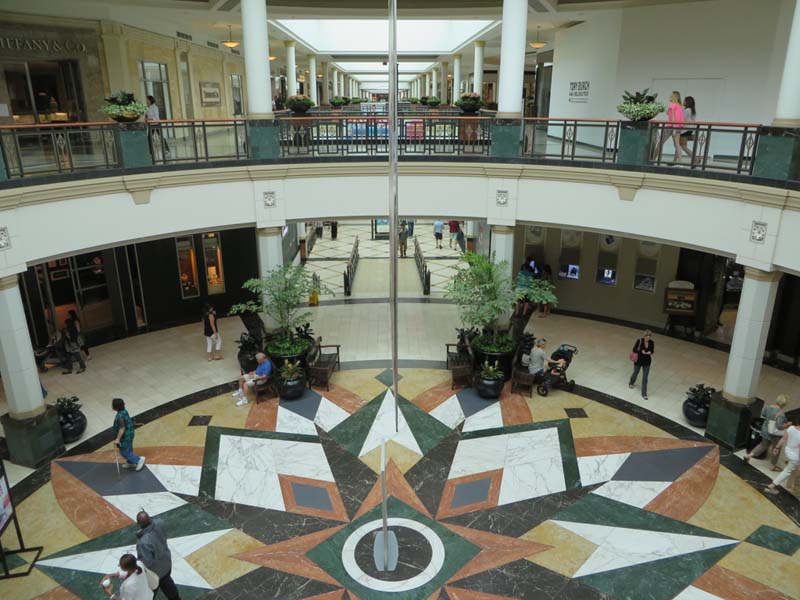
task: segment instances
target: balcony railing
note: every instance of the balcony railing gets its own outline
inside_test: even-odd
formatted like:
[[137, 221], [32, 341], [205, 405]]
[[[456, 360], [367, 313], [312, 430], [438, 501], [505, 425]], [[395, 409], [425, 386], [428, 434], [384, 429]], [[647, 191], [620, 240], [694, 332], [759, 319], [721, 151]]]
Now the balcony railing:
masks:
[[[357, 155], [366, 156], [388, 154], [388, 117], [337, 116], [333, 117], [297, 117], [279, 119], [281, 155], [286, 157], [299, 156], [342, 156]], [[399, 116], [398, 121], [398, 146], [400, 155], [488, 155], [491, 142], [490, 129], [491, 119], [487, 117], [456, 117]]]
[[106, 122], [81, 123], [11, 126], [0, 126], [0, 147], [8, 178], [15, 178], [70, 173], [87, 170], [107, 169], [120, 166], [117, 129], [114, 123]]
[[569, 160], [583, 160], [615, 163], [618, 148], [620, 122], [613, 120], [589, 119], [568, 119], [524, 118], [523, 156], [534, 158]]
[[245, 119], [211, 119], [202, 121], [190, 120], [165, 120], [148, 122], [148, 138], [150, 145], [153, 164], [170, 164], [190, 162], [202, 162], [218, 160], [238, 160], [248, 158], [247, 128]]

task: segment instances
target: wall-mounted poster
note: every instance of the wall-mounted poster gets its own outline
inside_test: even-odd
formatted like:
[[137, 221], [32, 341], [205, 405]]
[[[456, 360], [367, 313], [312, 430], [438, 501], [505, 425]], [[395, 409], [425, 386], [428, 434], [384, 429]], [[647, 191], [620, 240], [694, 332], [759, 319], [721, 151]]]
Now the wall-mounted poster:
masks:
[[221, 88], [219, 83], [213, 82], [200, 82], [200, 97], [202, 106], [217, 106], [221, 105]]

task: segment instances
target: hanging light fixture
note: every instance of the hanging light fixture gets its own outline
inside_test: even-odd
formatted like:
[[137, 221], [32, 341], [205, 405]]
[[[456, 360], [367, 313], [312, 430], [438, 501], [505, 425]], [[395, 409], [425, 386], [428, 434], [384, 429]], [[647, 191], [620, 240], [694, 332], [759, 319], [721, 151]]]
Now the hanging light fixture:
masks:
[[233, 39], [231, 28], [230, 24], [229, 27], [229, 33], [228, 40], [222, 41], [221, 43], [225, 46], [232, 49], [238, 47], [240, 44], [240, 42]]
[[548, 44], [545, 42], [540, 41], [540, 26], [537, 26], [537, 38], [535, 42], [533, 42], [529, 43], [529, 46], [537, 50], [542, 48]]

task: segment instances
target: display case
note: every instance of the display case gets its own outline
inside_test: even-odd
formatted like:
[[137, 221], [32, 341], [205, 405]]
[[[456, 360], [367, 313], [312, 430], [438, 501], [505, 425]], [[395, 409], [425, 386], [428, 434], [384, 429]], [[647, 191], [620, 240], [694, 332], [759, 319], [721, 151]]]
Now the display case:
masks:
[[697, 291], [693, 289], [669, 287], [665, 290], [664, 309], [665, 313], [671, 315], [687, 315], [691, 316], [696, 313], [697, 295]]

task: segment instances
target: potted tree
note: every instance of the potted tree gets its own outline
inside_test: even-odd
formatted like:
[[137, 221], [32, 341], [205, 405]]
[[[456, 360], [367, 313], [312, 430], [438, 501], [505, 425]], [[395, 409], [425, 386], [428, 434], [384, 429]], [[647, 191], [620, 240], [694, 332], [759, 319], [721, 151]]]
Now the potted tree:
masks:
[[479, 110], [484, 104], [479, 94], [472, 92], [461, 94], [460, 97], [454, 104], [467, 114], [473, 114]]
[[622, 102], [616, 109], [630, 121], [637, 122], [649, 121], [660, 113], [665, 111], [667, 107], [662, 103], [657, 101], [657, 94], [648, 94], [649, 88], [647, 88], [641, 92], [632, 93], [625, 91], [622, 97]]
[[499, 366], [499, 361], [496, 360], [492, 365], [487, 360], [483, 363], [474, 378], [473, 386], [480, 397], [490, 400], [497, 399], [500, 397], [506, 378], [504, 373]]
[[321, 293], [333, 294], [328, 288], [314, 281], [313, 275], [302, 266], [290, 264], [273, 269], [265, 277], [250, 279], [243, 284], [243, 288], [254, 294], [255, 299], [231, 307], [230, 314], [238, 314], [243, 312], [264, 313], [272, 319], [278, 328], [275, 334], [268, 340], [265, 350], [275, 363], [280, 365], [287, 361], [304, 363], [306, 354], [312, 345], [312, 341], [298, 333], [297, 329], [310, 321], [313, 313], [301, 310], [311, 293], [316, 289]]
[[350, 99], [350, 104], [358, 104], [362, 103], [363, 100], [359, 97], [353, 97], [351, 98]]
[[56, 404], [59, 416], [60, 426], [64, 443], [68, 444], [77, 441], [83, 434], [87, 426], [87, 418], [81, 410], [81, 406], [77, 397], [73, 396], [71, 397], [62, 397], [58, 398]]
[[419, 100], [420, 104], [424, 106], [427, 105], [428, 96], [421, 96]]
[[147, 108], [143, 103], [135, 101], [134, 94], [120, 90], [105, 99], [106, 104], [101, 107], [101, 111], [115, 121], [122, 123], [136, 121], [146, 112]]
[[479, 329], [482, 333], [470, 342], [478, 364], [497, 362], [506, 379], [510, 376], [515, 344], [513, 337], [509, 333], [500, 331], [500, 321], [502, 317], [509, 315], [515, 302], [524, 295], [523, 291], [515, 287], [509, 273], [509, 266], [507, 260], [495, 264], [494, 258], [468, 252], [461, 259], [467, 266], [459, 270], [448, 285], [445, 296], [458, 304], [460, 318], [465, 327]]
[[408, 100], [412, 105], [417, 104], [421, 103], [420, 102], [420, 99], [416, 97], [412, 97]]
[[434, 96], [429, 96], [426, 100], [426, 104], [431, 107], [434, 108], [438, 107], [441, 103], [441, 101], [438, 97]]
[[293, 361], [284, 360], [283, 364], [279, 369], [279, 389], [280, 397], [287, 400], [292, 400], [300, 398], [303, 394], [307, 386], [305, 372], [299, 360]]
[[557, 306], [558, 299], [555, 293], [555, 284], [549, 280], [538, 278], [529, 277], [524, 279], [521, 277], [518, 278], [518, 288], [529, 301], [533, 304], [549, 304], [551, 308]]
[[329, 100], [332, 107], [336, 108], [340, 108], [348, 103], [347, 99], [344, 98], [339, 96], [335, 96]]
[[304, 114], [316, 104], [307, 96], [302, 94], [297, 94], [288, 97], [286, 103], [287, 108], [298, 114]]

